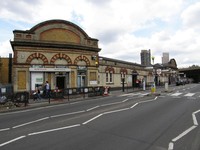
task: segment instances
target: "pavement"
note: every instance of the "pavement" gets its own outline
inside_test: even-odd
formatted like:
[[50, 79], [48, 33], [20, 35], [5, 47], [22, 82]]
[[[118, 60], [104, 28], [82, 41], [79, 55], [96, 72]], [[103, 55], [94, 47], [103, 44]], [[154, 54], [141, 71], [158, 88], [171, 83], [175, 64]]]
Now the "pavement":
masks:
[[[0, 105], [0, 113], [13, 111], [29, 109], [33, 108], [44, 107], [66, 103], [70, 103], [80, 101], [87, 100], [96, 99], [103, 96], [96, 96], [88, 97], [88, 95], [86, 94], [84, 95], [79, 95], [79, 97], [71, 95], [68, 97], [52, 99], [52, 97], [49, 102], [49, 99], [34, 100], [36, 101], [32, 100], [34, 99], [29, 99], [29, 103], [25, 106], [23, 103], [18, 105], [14, 105], [13, 103], [9, 102], [3, 105]], [[152, 92], [151, 89], [146, 89], [145, 92], [142, 88], [134, 89], [125, 89], [124, 92], [121, 90], [110, 91], [108, 94], [109, 95], [103, 95], [106, 96], [116, 96], [130, 93], [139, 92], [143, 92], [148, 93], [148, 96], [155, 96], [159, 95], [163, 92], [171, 92], [169, 91], [170, 90], [166, 91], [163, 86], [162, 87], [158, 87], [156, 88], [156, 92]]]

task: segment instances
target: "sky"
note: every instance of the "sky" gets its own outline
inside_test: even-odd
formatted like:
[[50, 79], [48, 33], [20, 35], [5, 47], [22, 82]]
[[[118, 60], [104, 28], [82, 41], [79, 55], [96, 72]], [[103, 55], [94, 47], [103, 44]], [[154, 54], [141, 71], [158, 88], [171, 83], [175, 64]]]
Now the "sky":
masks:
[[155, 58], [154, 63], [161, 63], [163, 53], [168, 52], [171, 60], [175, 58], [178, 68], [188, 67], [194, 65], [200, 65], [200, 18], [200, 0], [1, 0], [0, 7], [0, 57], [8, 57], [12, 50], [9, 40], [13, 41], [13, 30], [28, 30], [41, 22], [53, 19], [62, 19], [72, 22], [81, 28], [91, 37], [99, 40], [99, 48], [101, 48], [100, 56], [122, 60], [141, 64], [140, 55], [141, 50], [151, 50], [151, 55]]

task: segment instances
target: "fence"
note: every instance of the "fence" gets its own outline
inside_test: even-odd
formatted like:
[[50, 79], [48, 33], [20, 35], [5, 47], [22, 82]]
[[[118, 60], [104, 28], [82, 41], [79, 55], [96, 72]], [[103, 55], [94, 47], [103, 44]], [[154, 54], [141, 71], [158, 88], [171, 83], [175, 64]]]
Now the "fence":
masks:
[[[60, 99], [62, 98], [70, 100], [70, 98], [78, 98], [83, 97], [81, 98], [89, 97], [100, 96], [104, 95], [106, 89], [106, 92], [109, 92], [109, 88], [107, 86], [106, 88], [102, 86], [100, 87], [89, 87], [73, 88], [69, 88], [62, 90], [57, 90], [59, 89], [53, 90], [51, 90], [50, 94], [50, 98], [46, 95], [41, 95], [42, 98], [48, 98], [50, 104], [50, 99]], [[30, 97], [32, 99], [33, 97], [32, 92], [30, 93], [26, 91], [18, 92], [14, 93], [11, 85], [7, 87], [1, 87], [0, 100], [0, 104], [4, 104], [10, 101], [16, 105], [17, 105], [20, 103], [24, 103], [25, 107], [29, 102]]]
[[82, 98], [88, 97], [99, 96], [103, 95], [105, 88], [101, 86], [102, 87], [89, 87], [73, 88], [69, 88], [62, 90], [52, 90], [51, 93], [51, 98], [68, 98], [69, 101], [70, 98], [79, 97], [84, 97]]

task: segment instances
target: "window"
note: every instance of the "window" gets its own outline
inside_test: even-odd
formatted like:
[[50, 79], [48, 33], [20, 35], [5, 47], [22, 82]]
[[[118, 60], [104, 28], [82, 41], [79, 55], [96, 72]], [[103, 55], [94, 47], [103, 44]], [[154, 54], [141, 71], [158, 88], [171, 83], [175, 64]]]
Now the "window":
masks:
[[113, 73], [111, 72], [106, 72], [106, 83], [113, 83]]
[[108, 80], [108, 78], [109, 74], [107, 72], [106, 75], [106, 83], [110, 82]]
[[115, 73], [114, 68], [110, 67], [112, 66], [107, 66], [105, 70], [106, 74], [106, 83], [113, 83], [114, 82], [113, 78], [115, 77], [113, 76], [114, 74]]
[[110, 72], [109, 74], [110, 76], [110, 83], [114, 82], [113, 81], [113, 73]]

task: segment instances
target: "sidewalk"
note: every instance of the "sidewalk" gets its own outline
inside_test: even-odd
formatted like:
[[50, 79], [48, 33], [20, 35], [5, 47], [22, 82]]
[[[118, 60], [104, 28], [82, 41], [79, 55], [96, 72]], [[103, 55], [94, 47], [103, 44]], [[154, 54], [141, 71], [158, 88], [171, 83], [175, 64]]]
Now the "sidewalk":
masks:
[[[20, 104], [20, 106], [18, 107], [11, 105], [11, 104], [4, 107], [1, 104], [0, 109], [0, 113], [2, 112], [6, 112], [13, 111], [29, 109], [33, 108], [44, 107], [55, 105], [68, 103], [81, 101], [95, 99], [102, 97], [104, 96], [95, 96], [89, 97], [86, 95], [84, 95], [80, 96], [82, 97], [74, 98], [71, 96], [59, 99], [53, 99], [51, 98], [49, 102], [49, 99], [43, 99], [34, 101], [33, 99], [29, 99], [29, 103], [25, 107], [24, 104]], [[138, 92], [144, 92], [148, 93], [153, 96], [159, 95], [163, 92], [165, 92], [165, 91], [164, 87], [157, 87], [157, 88], [155, 93], [151, 93], [151, 89], [146, 89], [145, 92], [142, 88], [132, 89], [125, 89], [124, 92], [121, 90], [109, 91], [111, 92], [107, 95], [109, 96], [118, 96], [124, 94]]]

